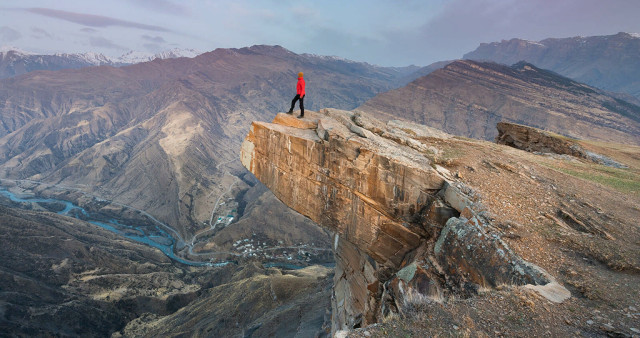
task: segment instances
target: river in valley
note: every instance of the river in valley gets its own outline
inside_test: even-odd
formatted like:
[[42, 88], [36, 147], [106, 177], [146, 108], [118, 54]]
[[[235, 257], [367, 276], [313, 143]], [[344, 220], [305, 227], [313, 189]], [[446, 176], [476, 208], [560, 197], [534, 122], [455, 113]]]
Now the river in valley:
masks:
[[0, 188], [0, 196], [4, 196], [14, 202], [30, 205], [34, 204], [49, 210], [54, 208], [56, 213], [60, 215], [68, 216], [83, 220], [95, 225], [132, 240], [161, 250], [169, 258], [180, 263], [192, 266], [223, 266], [230, 262], [218, 262], [214, 263], [207, 261], [194, 261], [185, 259], [178, 256], [174, 253], [174, 247], [176, 243], [176, 239], [170, 234], [155, 224], [152, 234], [149, 230], [149, 226], [139, 226], [128, 224], [124, 224], [115, 219], [106, 220], [92, 215], [83, 208], [65, 200], [49, 198], [40, 198], [29, 195], [17, 195], [7, 190]]

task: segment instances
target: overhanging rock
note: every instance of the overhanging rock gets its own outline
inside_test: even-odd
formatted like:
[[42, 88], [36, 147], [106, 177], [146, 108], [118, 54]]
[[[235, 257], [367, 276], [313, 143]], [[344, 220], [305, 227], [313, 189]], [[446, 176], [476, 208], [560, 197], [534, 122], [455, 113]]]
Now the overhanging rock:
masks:
[[429, 138], [445, 140], [450, 136], [426, 127], [405, 122], [385, 124], [366, 115], [331, 109], [307, 113], [305, 119], [299, 120], [290, 115], [278, 114], [273, 123], [254, 122], [242, 146], [241, 162], [284, 203], [335, 233], [334, 249], [336, 260], [333, 300], [333, 330], [361, 327], [377, 321], [388, 311], [401, 311], [406, 303], [422, 297], [441, 299], [445, 293], [468, 293], [479, 287], [490, 287], [502, 284], [542, 286], [554, 281], [549, 275], [537, 267], [524, 261], [510, 250], [485, 216], [480, 203], [475, 202], [467, 188], [449, 181], [437, 171], [428, 156], [430, 151]]
[[[300, 129], [280, 124], [254, 122], [242, 148], [242, 163], [262, 182], [273, 191], [275, 195], [290, 207], [335, 232], [375, 259], [380, 264], [393, 268], [398, 268], [405, 254], [419, 245], [421, 228], [412, 227], [407, 221], [426, 205], [429, 197], [442, 188], [444, 180], [429, 164], [428, 160], [410, 148], [401, 151], [394, 144], [381, 137], [362, 138], [351, 131], [350, 113], [331, 111], [334, 116], [308, 113], [329, 136], [327, 141], [320, 138], [316, 129]], [[285, 121], [292, 116], [281, 114], [276, 117], [276, 121]]]

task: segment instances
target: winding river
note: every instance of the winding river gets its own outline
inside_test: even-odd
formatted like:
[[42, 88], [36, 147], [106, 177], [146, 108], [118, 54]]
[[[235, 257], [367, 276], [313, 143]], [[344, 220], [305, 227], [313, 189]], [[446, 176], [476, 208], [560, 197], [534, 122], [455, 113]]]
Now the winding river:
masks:
[[231, 262], [225, 262], [213, 263], [206, 261], [197, 261], [187, 260], [177, 256], [174, 252], [174, 247], [176, 243], [176, 239], [166, 231], [155, 225], [155, 230], [153, 234], [147, 234], [145, 227], [120, 223], [117, 219], [111, 219], [107, 221], [97, 219], [83, 208], [68, 201], [50, 198], [42, 198], [22, 196], [17, 196], [13, 193], [4, 189], [0, 188], [0, 195], [7, 197], [13, 202], [34, 204], [45, 203], [55, 203], [64, 205], [64, 209], [57, 212], [57, 214], [68, 216], [83, 220], [95, 225], [132, 240], [161, 250], [166, 256], [175, 261], [184, 264], [192, 266], [213, 266], [217, 267], [226, 265]]

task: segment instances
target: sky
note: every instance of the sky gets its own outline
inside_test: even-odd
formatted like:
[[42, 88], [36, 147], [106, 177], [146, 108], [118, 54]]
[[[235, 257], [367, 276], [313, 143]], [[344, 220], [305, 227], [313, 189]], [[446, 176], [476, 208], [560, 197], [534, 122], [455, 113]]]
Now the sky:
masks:
[[460, 58], [483, 43], [519, 38], [536, 41], [552, 37], [611, 35], [620, 32], [640, 33], [640, 0], [365, 0], [133, 0], [86, 0], [80, 1], [58, 0], [0, 0], [0, 46], [10, 46], [39, 54], [94, 52], [116, 57], [133, 50], [153, 53], [174, 48], [189, 48], [205, 52], [220, 48], [239, 48], [259, 44], [280, 45], [294, 52], [337, 56], [384, 66], [428, 65], [433, 62]]

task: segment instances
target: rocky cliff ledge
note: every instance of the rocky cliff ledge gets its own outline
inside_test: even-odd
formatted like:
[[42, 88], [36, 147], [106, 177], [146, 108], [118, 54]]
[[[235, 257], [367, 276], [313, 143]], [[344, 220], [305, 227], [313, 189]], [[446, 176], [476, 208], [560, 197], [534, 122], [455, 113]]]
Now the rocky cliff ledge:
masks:
[[362, 327], [378, 321], [391, 312], [401, 312], [413, 303], [428, 300], [438, 301], [449, 294], [471, 296], [480, 290], [506, 285], [523, 285], [535, 289], [550, 300], [560, 302], [571, 295], [542, 269], [525, 261], [513, 252], [501, 238], [501, 232], [492, 225], [491, 216], [472, 189], [457, 181], [454, 174], [432, 161], [441, 151], [434, 145], [445, 141], [451, 136], [424, 126], [394, 121], [385, 124], [371, 117], [354, 112], [327, 109], [308, 113], [305, 119], [300, 120], [290, 115], [278, 114], [272, 123], [254, 122], [242, 146], [241, 162], [285, 204], [335, 233], [334, 246], [336, 265], [332, 303], [333, 331]]

